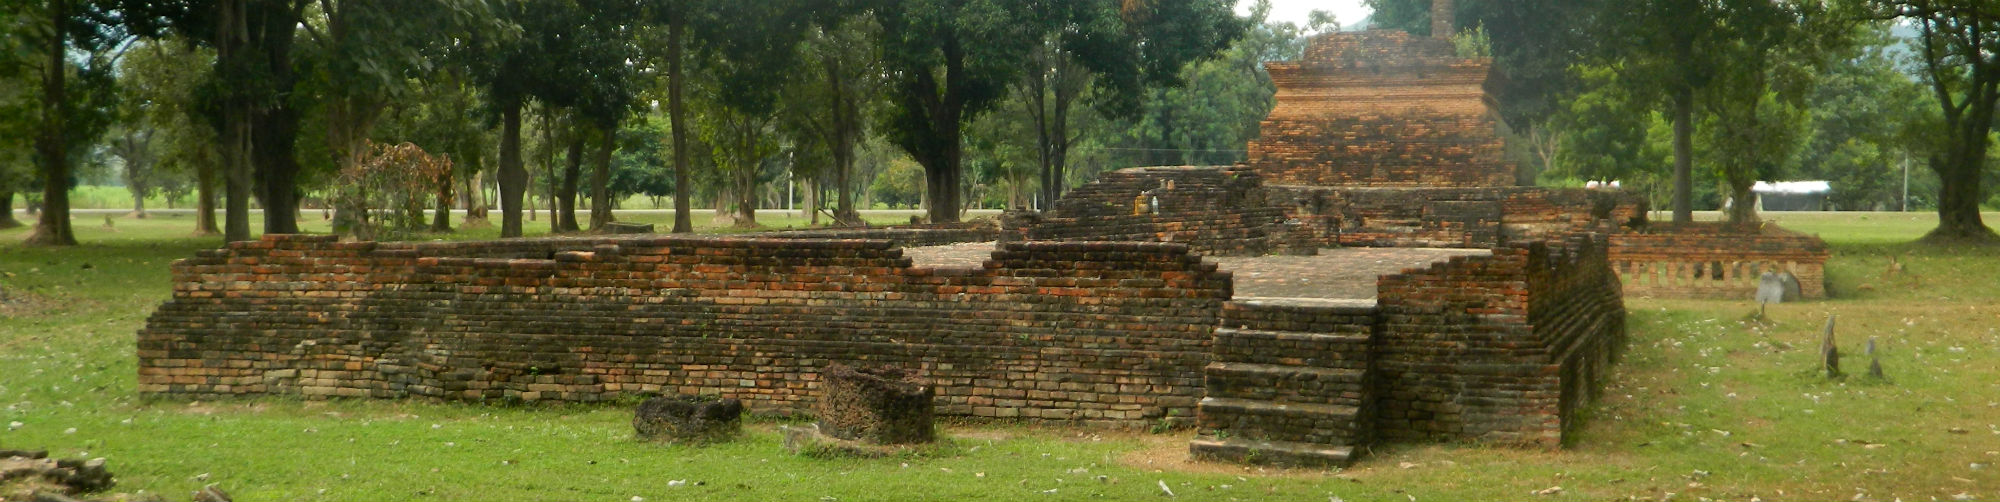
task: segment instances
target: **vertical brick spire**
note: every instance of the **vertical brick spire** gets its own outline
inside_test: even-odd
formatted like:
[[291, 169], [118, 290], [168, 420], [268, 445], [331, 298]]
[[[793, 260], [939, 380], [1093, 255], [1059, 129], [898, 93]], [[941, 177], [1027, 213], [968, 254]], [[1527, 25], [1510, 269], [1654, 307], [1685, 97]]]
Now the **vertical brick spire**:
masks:
[[1439, 39], [1448, 39], [1456, 32], [1453, 22], [1455, 14], [1453, 6], [1453, 0], [1433, 0], [1431, 17], [1432, 23], [1432, 37]]

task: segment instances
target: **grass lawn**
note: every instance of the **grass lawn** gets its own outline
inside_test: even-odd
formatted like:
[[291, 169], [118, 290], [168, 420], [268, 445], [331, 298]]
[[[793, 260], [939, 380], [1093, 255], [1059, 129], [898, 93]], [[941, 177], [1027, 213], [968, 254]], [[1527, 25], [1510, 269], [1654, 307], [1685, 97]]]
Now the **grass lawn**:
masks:
[[[107, 457], [123, 492], [156, 491], [178, 501], [205, 483], [217, 483], [240, 500], [908, 500], [1165, 500], [1160, 482], [1187, 500], [1751, 500], [2000, 500], [2000, 323], [2000, 249], [1938, 249], [1907, 244], [1934, 224], [1934, 216], [1887, 213], [1769, 214], [1787, 227], [1823, 235], [1836, 250], [1828, 273], [1835, 300], [1774, 306], [1765, 327], [1740, 321], [1756, 308], [1749, 302], [1628, 299], [1633, 343], [1573, 446], [1561, 451], [1528, 451], [1461, 445], [1380, 447], [1355, 467], [1339, 471], [1262, 469], [1187, 461], [1188, 431], [1117, 431], [1018, 423], [951, 424], [944, 444], [918, 454], [886, 459], [817, 459], [785, 455], [771, 421], [755, 421], [741, 440], [704, 449], [633, 442], [628, 407], [552, 405], [510, 407], [423, 401], [251, 399], [218, 402], [146, 401], [135, 396], [134, 332], [169, 293], [168, 263], [220, 242], [186, 237], [190, 216], [119, 219], [107, 230], [97, 214], [78, 221], [79, 248], [22, 248], [22, 228], [0, 233], [0, 373], [0, 448], [46, 448], [59, 457]], [[1847, 368], [1866, 368], [1862, 345], [1875, 338], [1889, 378], [1828, 381], [1814, 373], [1819, 329], [1835, 314]], [[1892, 256], [1907, 268], [1902, 275], [1885, 274]], [[489, 237], [491, 230], [457, 232], [452, 238]]]

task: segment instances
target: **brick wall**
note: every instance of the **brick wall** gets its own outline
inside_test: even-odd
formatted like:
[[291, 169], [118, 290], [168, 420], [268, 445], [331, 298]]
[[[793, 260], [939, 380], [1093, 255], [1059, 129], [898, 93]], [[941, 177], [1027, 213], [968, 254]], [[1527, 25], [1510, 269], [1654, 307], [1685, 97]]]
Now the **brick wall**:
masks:
[[1766, 225], [1752, 229], [1741, 229], [1718, 223], [1656, 224], [1642, 232], [1622, 233], [1612, 237], [1611, 259], [1628, 295], [1669, 298], [1704, 298], [1748, 300], [1753, 298], [1762, 273], [1766, 271], [1789, 271], [1798, 278], [1803, 296], [1812, 299], [1828, 297], [1824, 277], [1824, 265], [1829, 255], [1827, 245], [1817, 237]]
[[1014, 224], [1027, 226], [1027, 239], [1055, 241], [1140, 241], [1185, 243], [1198, 254], [1225, 256], [1259, 255], [1275, 251], [1311, 251], [1313, 247], [1297, 240], [1305, 236], [1287, 222], [1286, 210], [1267, 201], [1260, 178], [1254, 173], [1231, 167], [1147, 167], [1116, 170], [1063, 196], [1046, 216]]
[[918, 247], [973, 242], [984, 242], [1000, 240], [1010, 240], [1020, 232], [1007, 232], [991, 221], [972, 221], [974, 222], [857, 228], [828, 228], [761, 232], [754, 235], [763, 238], [801, 239], [869, 239], [889, 241], [893, 247]]
[[1275, 204], [1290, 208], [1291, 217], [1302, 224], [1318, 246], [1415, 247], [1459, 247], [1484, 248], [1517, 241], [1552, 238], [1610, 223], [1616, 227], [1631, 228], [1645, 224], [1646, 200], [1618, 190], [1559, 189], [1530, 187], [1448, 188], [1399, 188], [1272, 186], [1267, 188]]
[[1566, 423], [1573, 423], [1575, 406], [1588, 396], [1586, 389], [1623, 341], [1622, 303], [1611, 281], [1603, 237], [1587, 234], [1564, 241], [1539, 241], [1496, 248], [1491, 256], [1456, 257], [1448, 262], [1379, 279], [1380, 324], [1373, 371], [1381, 383], [1375, 398], [1375, 435], [1387, 441], [1467, 441], [1559, 447]]
[[917, 269], [885, 240], [641, 237], [418, 244], [339, 243], [322, 236], [272, 236], [176, 262], [174, 297], [155, 312], [138, 336], [139, 388], [143, 394], [203, 397], [250, 394], [594, 401], [647, 392], [710, 394], [738, 398], [767, 411], [808, 407], [819, 369], [830, 363], [893, 364], [916, 368], [938, 385], [940, 413], [1138, 423], [1161, 417], [1189, 417], [1203, 390], [1200, 374], [1222, 303], [1230, 296], [1230, 277], [1176, 243], [1009, 243], [980, 269]]

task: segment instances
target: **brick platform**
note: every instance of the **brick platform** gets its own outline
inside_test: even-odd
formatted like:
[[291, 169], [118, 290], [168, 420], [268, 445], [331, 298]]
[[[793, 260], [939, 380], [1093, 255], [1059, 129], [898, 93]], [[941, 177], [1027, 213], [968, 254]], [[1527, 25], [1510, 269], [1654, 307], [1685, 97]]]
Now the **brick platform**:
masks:
[[139, 389], [143, 394], [204, 397], [251, 394], [374, 397], [426, 396], [452, 399], [599, 401], [639, 393], [715, 395], [740, 399], [756, 410], [787, 411], [809, 407], [819, 369], [830, 363], [889, 364], [915, 369], [938, 386], [939, 411], [946, 414], [1080, 420], [1134, 424], [1190, 415], [1202, 392], [1200, 374], [1221, 304], [1230, 297], [1230, 277], [1177, 243], [1011, 243], [994, 252], [982, 268], [942, 269], [915, 267], [886, 241], [665, 237], [525, 240], [420, 244], [339, 243], [324, 236], [269, 236], [174, 263], [174, 297], [151, 316], [138, 338]]

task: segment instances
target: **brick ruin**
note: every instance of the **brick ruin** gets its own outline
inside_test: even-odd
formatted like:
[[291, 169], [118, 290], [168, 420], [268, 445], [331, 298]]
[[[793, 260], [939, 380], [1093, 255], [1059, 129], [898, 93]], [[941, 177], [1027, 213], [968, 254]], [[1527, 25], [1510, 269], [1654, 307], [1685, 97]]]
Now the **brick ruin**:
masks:
[[[139, 391], [145, 395], [207, 398], [244, 395], [596, 402], [652, 393], [738, 398], [754, 411], [784, 413], [814, 408], [822, 370], [832, 364], [910, 368], [935, 387], [937, 414], [1075, 421], [1110, 425], [1195, 424], [1204, 432], [1190, 447], [1195, 456], [1310, 464], [1346, 464], [1362, 446], [1380, 442], [1464, 442], [1558, 448], [1624, 341], [1623, 296], [1660, 261], [1689, 264], [1650, 276], [1731, 282], [1747, 262], [1812, 263], [1786, 240], [1751, 260], [1723, 262], [1674, 235], [1631, 233], [1644, 224], [1645, 202], [1619, 192], [1516, 187], [1483, 104], [1485, 61], [1455, 58], [1447, 41], [1374, 30], [1314, 38], [1303, 62], [1270, 64], [1281, 93], [1248, 162], [1236, 166], [1135, 168], [1112, 172], [1064, 197], [1047, 213], [1008, 213], [1001, 225], [804, 231], [729, 237], [629, 236], [438, 243], [339, 242], [329, 236], [266, 236], [174, 263], [174, 291], [138, 335]], [[1377, 277], [1367, 298], [1240, 295], [1239, 278], [1206, 257], [1308, 255], [1343, 246], [1464, 248], [1452, 257]], [[903, 248], [998, 240], [989, 257], [962, 265], [917, 264]]]
[[1805, 299], [1823, 299], [1829, 296], [1825, 283], [1824, 267], [1829, 255], [1827, 245], [1817, 237], [1769, 226], [1748, 229], [1734, 228], [1724, 224], [1654, 224], [1644, 232], [1621, 233], [1612, 236], [1612, 265], [1625, 280], [1624, 289], [1628, 295], [1667, 298], [1705, 298], [1750, 299], [1757, 289], [1760, 275], [1766, 271], [1788, 273], [1797, 279]]

